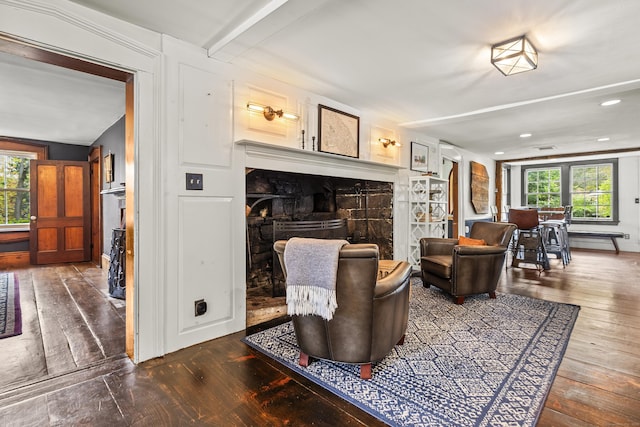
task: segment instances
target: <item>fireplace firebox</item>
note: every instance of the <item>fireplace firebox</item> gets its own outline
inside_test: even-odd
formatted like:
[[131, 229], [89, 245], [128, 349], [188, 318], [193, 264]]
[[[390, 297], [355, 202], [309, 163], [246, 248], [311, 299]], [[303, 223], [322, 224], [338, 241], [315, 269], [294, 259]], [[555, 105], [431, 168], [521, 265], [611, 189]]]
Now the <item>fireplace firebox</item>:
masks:
[[[300, 237], [343, 238], [353, 243], [374, 243], [378, 245], [381, 259], [393, 259], [393, 183], [376, 181], [295, 173], [260, 169], [246, 169], [247, 277], [247, 293], [280, 296], [284, 294], [284, 281], [280, 267], [273, 257], [273, 239], [293, 237], [297, 232], [289, 230], [285, 234], [284, 229], [298, 229]], [[335, 227], [336, 223], [341, 225], [329, 233], [327, 227]], [[291, 223], [288, 227], [282, 223]]]

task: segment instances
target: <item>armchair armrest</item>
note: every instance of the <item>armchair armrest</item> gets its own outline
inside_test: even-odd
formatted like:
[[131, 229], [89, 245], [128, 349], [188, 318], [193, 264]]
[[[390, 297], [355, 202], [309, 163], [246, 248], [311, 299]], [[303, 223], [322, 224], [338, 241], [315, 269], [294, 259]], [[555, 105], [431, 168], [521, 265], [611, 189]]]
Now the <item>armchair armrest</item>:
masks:
[[374, 292], [374, 298], [382, 297], [389, 294], [393, 293], [405, 283], [408, 281], [412, 270], [410, 264], [405, 261], [400, 261], [393, 270], [382, 278], [377, 280]]
[[454, 248], [458, 243], [458, 239], [448, 238], [430, 238], [420, 238], [420, 244], [421, 256], [436, 255], [451, 255]]
[[507, 246], [497, 245], [473, 246], [466, 246], [456, 245], [454, 248], [454, 252], [458, 255], [480, 255], [503, 254], [507, 250]]

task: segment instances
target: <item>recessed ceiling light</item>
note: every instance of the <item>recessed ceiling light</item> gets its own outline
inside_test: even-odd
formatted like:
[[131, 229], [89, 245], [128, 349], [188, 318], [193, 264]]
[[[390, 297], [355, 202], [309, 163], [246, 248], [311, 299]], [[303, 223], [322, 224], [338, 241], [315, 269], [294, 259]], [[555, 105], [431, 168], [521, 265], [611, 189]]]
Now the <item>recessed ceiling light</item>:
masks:
[[493, 154], [497, 155], [501, 155], [505, 153], [502, 151], [497, 151]]
[[527, 138], [532, 136], [532, 134], [530, 133], [523, 133], [519, 135], [521, 139], [522, 138]]
[[604, 137], [602, 138], [598, 138], [597, 141], [600, 142], [605, 142], [610, 140], [610, 138], [608, 137]]
[[613, 100], [608, 100], [601, 103], [600, 105], [603, 106], [609, 106], [617, 104], [621, 102], [621, 100], [619, 99], [611, 99]]

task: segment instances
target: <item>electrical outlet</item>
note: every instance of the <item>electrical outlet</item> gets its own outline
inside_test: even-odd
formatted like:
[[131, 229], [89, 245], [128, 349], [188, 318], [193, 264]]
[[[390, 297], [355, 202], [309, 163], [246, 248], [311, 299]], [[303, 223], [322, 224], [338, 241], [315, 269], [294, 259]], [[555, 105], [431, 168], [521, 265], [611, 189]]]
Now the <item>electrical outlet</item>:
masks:
[[630, 234], [624, 234], [624, 239], [630, 239]]
[[207, 303], [202, 299], [200, 300], [196, 300], [194, 303], [195, 311], [195, 317], [200, 316], [205, 314], [207, 310]]

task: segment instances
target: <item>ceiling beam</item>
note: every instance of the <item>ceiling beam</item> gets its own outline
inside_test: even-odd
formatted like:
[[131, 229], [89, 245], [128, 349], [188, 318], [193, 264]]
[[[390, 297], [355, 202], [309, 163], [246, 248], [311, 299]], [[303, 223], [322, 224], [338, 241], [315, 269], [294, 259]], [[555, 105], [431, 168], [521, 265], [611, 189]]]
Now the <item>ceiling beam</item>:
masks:
[[299, 1], [289, 2], [285, 0], [270, 0], [268, 3], [217, 41], [212, 39], [208, 44], [213, 44], [207, 50], [207, 56], [225, 62], [229, 62], [265, 39], [277, 33], [311, 12], [319, 8], [330, 0]]
[[632, 147], [628, 148], [614, 149], [597, 151], [573, 153], [560, 154], [544, 156], [540, 156], [500, 160], [496, 162], [502, 164], [509, 163], [518, 163], [531, 161], [550, 160], [565, 158], [569, 158], [593, 156], [627, 153], [636, 152], [640, 152], [640, 147]]

